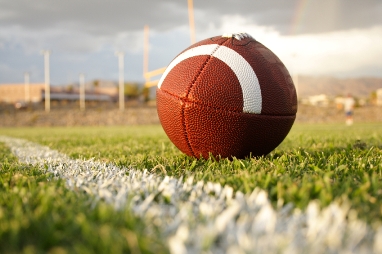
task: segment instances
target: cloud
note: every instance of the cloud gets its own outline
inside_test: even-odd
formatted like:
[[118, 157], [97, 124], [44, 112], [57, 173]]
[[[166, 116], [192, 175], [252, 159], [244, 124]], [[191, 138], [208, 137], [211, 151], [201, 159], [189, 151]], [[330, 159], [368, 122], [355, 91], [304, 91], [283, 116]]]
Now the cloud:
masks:
[[[106, 45], [109, 45], [136, 52], [142, 50], [143, 26], [148, 23], [152, 32], [166, 33], [188, 25], [187, 1], [171, 0], [135, 0], [129, 1], [111, 0], [107, 1], [77, 0], [56, 1], [44, 0], [37, 1], [21, 0], [16, 1], [0, 0], [0, 37], [2, 44], [6, 41], [20, 44], [28, 50], [34, 50], [38, 47], [48, 47], [54, 46], [60, 49], [76, 52], [94, 52]], [[281, 0], [261, 1], [239, 0], [216, 0], [202, 1], [194, 0], [196, 29], [198, 38], [203, 39], [206, 34], [217, 34], [217, 30], [224, 24], [230, 21], [230, 17], [242, 17], [250, 24], [271, 28], [283, 35], [291, 34], [295, 35], [332, 32], [358, 28], [359, 29], [368, 28], [382, 23], [382, 1], [368, 0], [361, 1], [353, 0], [324, 0], [320, 1], [304, 0], [297, 0], [287, 1]]]
[[[312, 75], [335, 75], [346, 74], [351, 76], [362, 75], [361, 71], [368, 67], [373, 69], [382, 68], [382, 47], [382, 25], [364, 29], [355, 29], [324, 33], [316, 34], [306, 34], [294, 36], [288, 35], [283, 35], [278, 31], [271, 27], [255, 25], [240, 16], [225, 16], [222, 21], [222, 25], [219, 29], [221, 33], [228, 32], [242, 31], [250, 33], [254, 38], [272, 50], [281, 59], [291, 72]], [[378, 76], [378, 73], [373, 74]]]
[[133, 31], [142, 30], [144, 25], [148, 23], [159, 30], [169, 29], [179, 24], [178, 20], [181, 19], [187, 22], [187, 5], [185, 1], [182, 5], [177, 1], [155, 1], [151, 0], [131, 1], [121, 1], [117, 0], [99, 1], [84, 0], [80, 1], [75, 0], [59, 1], [54, 2], [47, 0], [43, 0], [36, 2], [25, 0], [13, 1], [1, 0], [2, 9], [0, 10], [1, 26], [18, 25], [26, 29], [38, 31], [54, 27], [60, 27], [65, 25], [68, 30], [80, 30], [95, 35], [113, 35], [118, 32], [123, 31]]
[[[40, 50], [46, 48], [52, 50], [52, 64], [59, 64], [57, 74], [52, 73], [52, 80], [57, 83], [66, 82], [73, 76], [77, 79], [77, 68], [85, 69], [89, 77], [104, 78], [117, 78], [114, 50], [122, 50], [126, 52], [126, 65], [129, 71], [127, 77], [137, 80], [142, 80], [143, 26], [147, 23], [150, 27], [150, 69], [162, 67], [189, 44], [187, 0], [131, 0], [127, 1], [115, 0], [103, 1], [83, 0], [79, 1], [75, 0], [58, 1], [42, 0], [37, 1], [21, 0], [16, 1], [0, 0], [0, 63], [3, 67], [0, 71], [0, 82], [11, 79], [35, 66], [41, 66]], [[370, 0], [324, 0], [320, 1], [306, 0], [277, 0], [263, 1], [241, 0], [194, 0], [196, 31], [197, 40], [221, 34], [228, 31], [248, 31], [257, 39], [275, 51], [289, 68], [301, 73], [334, 73], [344, 75], [368, 73], [372, 75], [382, 75], [378, 70], [380, 54], [376, 41], [381, 45], [379, 36], [382, 23], [382, 1]], [[38, 72], [36, 79], [43, 79], [42, 71]], [[358, 41], [355, 49], [350, 46], [352, 41]], [[10, 68], [15, 71], [6, 71]]]
[[[83, 0], [79, 1], [75, 0], [58, 1], [42, 0], [37, 1], [21, 0], [16, 1], [0, 0], [1, 7], [0, 14], [0, 26], [18, 25], [26, 29], [38, 31], [66, 24], [68, 30], [80, 30], [96, 36], [102, 35], [109, 36], [122, 31], [140, 31], [146, 23], [154, 29], [160, 31], [166, 31], [188, 23], [187, 10], [187, 1], [171, 0], [137, 0], [125, 1], [115, 0], [101, 1]], [[206, 24], [212, 23], [218, 25], [222, 17], [228, 15], [240, 15], [256, 24], [273, 27], [282, 34], [290, 33], [291, 25], [295, 26], [295, 33], [299, 34], [310, 33], [317, 33], [356, 28], [365, 28], [377, 24], [382, 24], [382, 2], [374, 0], [323, 0], [319, 1], [307, 0], [293, 0], [289, 1], [281, 0], [260, 1], [244, 0], [216, 0], [202, 1], [194, 0], [195, 16], [196, 25], [200, 30], [204, 30]]]
[[77, 30], [69, 30], [64, 27], [57, 27], [45, 29], [45, 30], [38, 33], [24, 29], [18, 26], [14, 26], [10, 27], [7, 27], [0, 30], [0, 51], [4, 46], [5, 44], [12, 45], [19, 45], [26, 54], [31, 54], [39, 51], [44, 48], [48, 48], [54, 51], [60, 51], [80, 55], [95, 52], [101, 50], [106, 47], [111, 47], [117, 49], [136, 53], [142, 50], [143, 40], [143, 32], [117, 32], [114, 36], [110, 37], [102, 35], [94, 36], [88, 33]]

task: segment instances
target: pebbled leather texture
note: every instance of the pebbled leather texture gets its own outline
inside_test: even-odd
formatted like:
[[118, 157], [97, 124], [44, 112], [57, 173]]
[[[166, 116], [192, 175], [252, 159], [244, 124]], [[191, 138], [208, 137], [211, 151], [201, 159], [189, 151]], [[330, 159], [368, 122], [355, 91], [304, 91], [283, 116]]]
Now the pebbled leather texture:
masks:
[[210, 54], [194, 56], [181, 61], [168, 72], [157, 92], [157, 111], [163, 128], [170, 139], [181, 151], [190, 156], [208, 158], [209, 154], [219, 157], [232, 157], [243, 158], [247, 156], [259, 156], [268, 154], [280, 144], [289, 132], [295, 120], [297, 109], [297, 97], [293, 82], [286, 68], [276, 55], [263, 45], [250, 37], [239, 39], [217, 36], [194, 44], [182, 52], [178, 56], [190, 49], [203, 45], [217, 44], [217, 48], [224, 46], [236, 51], [251, 66], [257, 77], [261, 92], [261, 114], [243, 112], [243, 98], [246, 92], [242, 88], [239, 80], [233, 71], [225, 62]]

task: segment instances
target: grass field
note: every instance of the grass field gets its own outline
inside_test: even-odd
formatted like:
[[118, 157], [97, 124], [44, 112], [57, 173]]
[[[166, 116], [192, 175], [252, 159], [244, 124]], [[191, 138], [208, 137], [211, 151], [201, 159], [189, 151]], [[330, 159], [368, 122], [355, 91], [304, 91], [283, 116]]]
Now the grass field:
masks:
[[[312, 200], [316, 200], [320, 207], [326, 207], [334, 202], [350, 205], [350, 215], [357, 217], [375, 230], [382, 225], [382, 123], [372, 124], [356, 124], [350, 127], [338, 124], [322, 125], [295, 125], [290, 133], [281, 145], [270, 154], [261, 158], [250, 158], [243, 160], [214, 159], [200, 160], [187, 157], [177, 150], [167, 138], [160, 126], [52, 128], [28, 128], [0, 129], [0, 135], [21, 138], [47, 146], [73, 158], [84, 160], [92, 158], [97, 161], [115, 164], [119, 167], [130, 167], [140, 170], [146, 169], [160, 176], [166, 175], [187, 180], [210, 182], [231, 186], [235, 192], [239, 191], [249, 195], [257, 187], [266, 191], [272, 204], [275, 209], [291, 204], [304, 211]], [[6, 146], [0, 142], [0, 252], [18, 252], [33, 253], [50, 251], [58, 253], [71, 252], [91, 253], [96, 252], [118, 253], [123, 252], [153, 252], [164, 253], [168, 251], [167, 243], [159, 240], [161, 232], [154, 230], [146, 231], [147, 222], [133, 215], [128, 209], [116, 211], [108, 204], [100, 202], [94, 206], [83, 192], [67, 190], [64, 180], [53, 180], [49, 173], [45, 173], [34, 166], [19, 162]]]

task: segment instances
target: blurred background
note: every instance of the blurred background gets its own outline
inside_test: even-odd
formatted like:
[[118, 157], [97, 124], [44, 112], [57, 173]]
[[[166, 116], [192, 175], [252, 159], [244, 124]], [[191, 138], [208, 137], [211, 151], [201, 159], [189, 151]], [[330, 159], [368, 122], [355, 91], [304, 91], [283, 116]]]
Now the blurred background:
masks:
[[[299, 103], [310, 107], [301, 106], [298, 119], [305, 121], [304, 110], [311, 113], [313, 107], [318, 107], [317, 115], [323, 114], [317, 121], [339, 121], [344, 118], [343, 111], [344, 100], [349, 93], [355, 98], [355, 107], [368, 109], [360, 115], [371, 115], [362, 121], [381, 121], [382, 95], [382, 0], [324, 0], [320, 1], [306, 0], [276, 0], [264, 1], [242, 0], [161, 0], [98, 1], [82, 0], [52, 1], [46, 0], [32, 1], [22, 0], [16, 1], [0, 0], [0, 95], [1, 113], [14, 113], [24, 109], [32, 111], [69, 108], [87, 110], [94, 108], [124, 111], [133, 107], [155, 105], [155, 81], [174, 57], [193, 42], [225, 33], [246, 32], [272, 50], [285, 64], [292, 76], [298, 91]], [[1, 125], [19, 125], [22, 121], [14, 118]], [[52, 103], [47, 105], [46, 98]], [[107, 124], [101, 121], [97, 124]]]

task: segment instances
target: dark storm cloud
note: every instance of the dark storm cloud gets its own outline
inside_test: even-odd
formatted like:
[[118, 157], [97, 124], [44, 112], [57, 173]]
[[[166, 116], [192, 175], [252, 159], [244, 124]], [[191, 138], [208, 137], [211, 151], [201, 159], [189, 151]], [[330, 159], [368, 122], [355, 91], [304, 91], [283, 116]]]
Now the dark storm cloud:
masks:
[[[120, 31], [140, 31], [145, 24], [149, 24], [151, 28], [161, 31], [172, 29], [180, 25], [188, 25], [187, 0], [112, 0], [106, 1], [82, 0], [50, 1], [52, 0], [30, 1], [26, 0], [16, 1], [2, 0], [0, 11], [0, 26], [19, 26], [26, 29], [41, 30], [53, 27], [63, 27], [69, 29], [78, 29], [90, 34], [99, 35], [110, 35]], [[263, 1], [245, 0], [212, 0], [202, 1], [194, 0], [196, 28], [202, 31], [209, 23], [219, 27], [222, 19], [228, 15], [240, 15], [259, 25], [272, 26], [283, 34], [291, 33], [291, 25], [296, 25], [293, 32], [297, 34], [306, 33], [317, 33], [354, 28], [363, 28], [382, 23], [382, 1], [378, 0], [293, 0], [288, 1], [282, 0]]]
[[[162, 67], [169, 63], [173, 57], [190, 44], [188, 17], [187, 0], [0, 0], [0, 82], [18, 82], [22, 79], [24, 71], [30, 71], [32, 80], [43, 81], [42, 57], [39, 53], [43, 48], [52, 50], [52, 82], [58, 84], [74, 82], [79, 72], [87, 73], [87, 79], [117, 79], [118, 75], [117, 63], [114, 50], [124, 50], [126, 54], [126, 78], [132, 80], [142, 80], [143, 28], [145, 24], [150, 25], [150, 59], [149, 70]], [[267, 30], [284, 35], [316, 34], [344, 30], [369, 28], [382, 25], [382, 0], [194, 0], [196, 34], [197, 40], [224, 32], [244, 31], [237, 26], [254, 27], [265, 26]], [[379, 75], [380, 57], [366, 62], [375, 75]], [[231, 18], [234, 31], [224, 31], [230, 24]], [[373, 49], [372, 55], [379, 56], [378, 48]], [[376, 36], [374, 42], [379, 45], [380, 37]], [[366, 73], [363, 66], [357, 74]], [[292, 36], [287, 38], [298, 40], [299, 36]]]
[[187, 17], [187, 9], [178, 7], [176, 2], [170, 1], [119, 1], [115, 0], [105, 1], [95, 1], [85, 0], [79, 1], [75, 0], [61, 1], [52, 1], [48, 0], [36, 1], [8, 1], [6, 0], [1, 2], [0, 19], [1, 25], [16, 25], [35, 30], [46, 29], [52, 27], [65, 26], [69, 29], [80, 29], [90, 33], [107, 35], [126, 30], [142, 30], [144, 24], [149, 23], [154, 27], [161, 29], [165, 29], [178, 24], [176, 21], [183, 17]]

